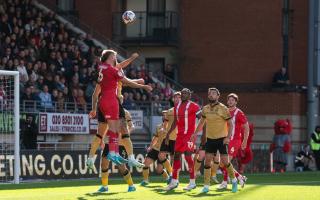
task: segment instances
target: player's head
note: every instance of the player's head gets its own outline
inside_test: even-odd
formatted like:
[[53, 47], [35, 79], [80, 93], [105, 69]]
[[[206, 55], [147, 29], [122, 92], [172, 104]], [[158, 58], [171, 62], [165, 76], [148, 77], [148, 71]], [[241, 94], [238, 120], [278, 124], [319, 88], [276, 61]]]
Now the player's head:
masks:
[[181, 92], [175, 92], [173, 96], [173, 100], [175, 105], [178, 104], [181, 100]]
[[110, 64], [115, 65], [117, 61], [116, 60], [117, 52], [113, 50], [109, 50], [109, 49], [107, 50], [103, 50], [101, 55], [100, 60], [102, 63], [106, 63]]
[[208, 91], [208, 98], [210, 103], [216, 103], [218, 100], [220, 96], [220, 93], [218, 89], [216, 88], [209, 88]]
[[184, 102], [190, 100], [192, 92], [191, 93], [190, 89], [186, 88], [183, 88], [181, 91], [181, 98], [182, 102]]
[[238, 95], [234, 93], [230, 93], [227, 97], [227, 103], [228, 107], [236, 107], [239, 99]]
[[315, 128], [315, 132], [320, 133], [320, 126], [316, 126]]

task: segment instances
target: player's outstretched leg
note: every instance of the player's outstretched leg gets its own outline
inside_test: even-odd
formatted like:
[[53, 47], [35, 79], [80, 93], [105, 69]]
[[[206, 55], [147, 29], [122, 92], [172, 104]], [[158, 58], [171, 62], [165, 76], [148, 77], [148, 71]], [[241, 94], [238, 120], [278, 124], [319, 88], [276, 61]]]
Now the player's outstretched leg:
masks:
[[124, 179], [128, 185], [128, 190], [126, 191], [131, 192], [137, 191], [136, 190], [136, 189], [134, 185], [130, 171], [128, 170], [124, 164], [123, 164], [119, 166], [119, 171], [122, 175]]
[[103, 141], [102, 142], [103, 137], [107, 131], [108, 130], [108, 126], [107, 123], [101, 122], [99, 122], [98, 126], [97, 133], [94, 137], [91, 143], [89, 154], [89, 156], [86, 162], [86, 164], [89, 169], [93, 169], [94, 165], [95, 158], [94, 160], [94, 158], [97, 150], [100, 145]]
[[133, 149], [132, 141], [131, 141], [129, 133], [128, 126], [126, 120], [127, 119], [121, 119], [121, 133], [122, 143], [126, 150], [128, 157], [128, 165], [134, 167], [141, 168], [145, 165], [142, 163], [141, 163], [134, 158]]

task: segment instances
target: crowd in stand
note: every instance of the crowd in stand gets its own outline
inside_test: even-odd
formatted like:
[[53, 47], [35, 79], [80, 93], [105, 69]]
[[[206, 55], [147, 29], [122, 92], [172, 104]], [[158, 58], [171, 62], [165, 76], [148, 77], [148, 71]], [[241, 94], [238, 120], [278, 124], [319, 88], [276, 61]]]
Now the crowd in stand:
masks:
[[[0, 70], [17, 70], [20, 74], [21, 103], [27, 108], [33, 108], [31, 101], [39, 101], [38, 107], [44, 109], [49, 110], [54, 108], [61, 111], [72, 109], [82, 110], [91, 109], [86, 106], [91, 103], [91, 96], [95, 87], [96, 81], [94, 77], [102, 48], [95, 45], [90, 35], [86, 35], [78, 34], [70, 30], [67, 24], [62, 23], [57, 20], [55, 13], [42, 11], [33, 6], [31, 0], [10, 0], [0, 2], [0, 39], [1, 43], [0, 54]], [[169, 83], [165, 86], [161, 85], [158, 81], [153, 79], [151, 74], [143, 65], [138, 67], [127, 69], [127, 76], [130, 78], [143, 78], [147, 84], [151, 84], [154, 90], [151, 94], [141, 90], [124, 88], [124, 106], [129, 109], [134, 108], [138, 102], [145, 102], [149, 101], [158, 102], [171, 100], [173, 91]], [[5, 89], [0, 87], [0, 101], [5, 98]], [[71, 102], [69, 105], [64, 102]]]

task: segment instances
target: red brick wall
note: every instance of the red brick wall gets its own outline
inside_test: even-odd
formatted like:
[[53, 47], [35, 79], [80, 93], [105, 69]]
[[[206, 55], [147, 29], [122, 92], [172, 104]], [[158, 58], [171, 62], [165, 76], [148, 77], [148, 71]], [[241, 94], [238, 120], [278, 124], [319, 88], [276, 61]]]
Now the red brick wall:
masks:
[[[247, 114], [252, 115], [261, 115], [259, 114], [268, 115], [306, 115], [306, 95], [300, 93], [278, 92], [263, 92], [255, 93], [241, 92], [243, 93], [238, 93], [240, 101], [239, 102], [239, 107], [243, 109]], [[222, 92], [220, 99], [222, 103], [226, 104], [226, 98], [228, 94]], [[207, 100], [207, 93], [201, 93], [200, 95], [203, 99]]]
[[291, 30], [291, 36], [289, 39], [289, 75], [292, 83], [301, 84], [306, 84], [307, 80], [307, 60], [308, 28], [308, 1], [290, 0], [291, 8], [293, 11], [291, 21], [292, 19]]
[[82, 22], [91, 26], [96, 30], [102, 34], [106, 36], [105, 37], [110, 39], [112, 36], [112, 13], [116, 8], [116, 0], [110, 0], [106, 1], [98, 0], [77, 0], [75, 5], [77, 10], [79, 11], [79, 17]]
[[182, 40], [181, 51], [182, 55], [181, 57], [182, 65], [180, 69], [180, 80], [185, 83], [266, 83], [271, 82], [273, 74], [282, 66], [282, 40], [281, 36], [282, 14], [282, 0], [267, 1], [263, 0], [243, 0], [239, 1], [229, 0], [213, 0], [189, 1], [182, 0], [181, 2], [181, 36]]

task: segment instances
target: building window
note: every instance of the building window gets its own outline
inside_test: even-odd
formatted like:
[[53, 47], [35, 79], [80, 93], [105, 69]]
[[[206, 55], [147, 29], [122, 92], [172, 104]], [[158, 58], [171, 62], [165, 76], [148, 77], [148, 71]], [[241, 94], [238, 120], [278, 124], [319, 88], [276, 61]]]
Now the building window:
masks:
[[161, 13], [165, 12], [166, 8], [165, 0], [147, 0], [147, 12], [149, 13], [153, 13], [157, 12], [157, 13], [161, 12]]
[[56, 3], [59, 9], [61, 9], [63, 11], [73, 11], [75, 8], [75, 1], [73, 0], [57, 0]]
[[147, 30], [146, 35], [149, 36], [159, 38], [164, 38], [165, 36], [165, 11], [166, 9], [165, 0], [148, 0], [147, 3]]

